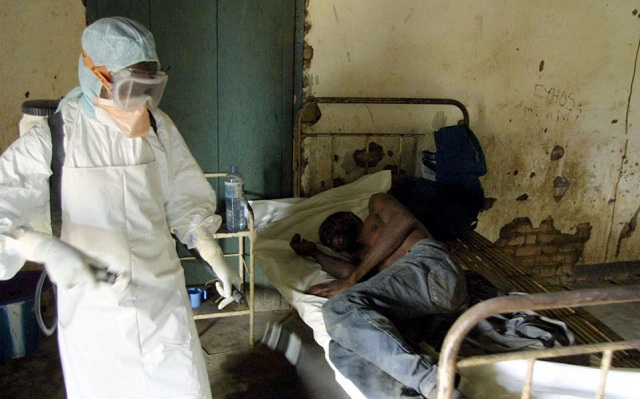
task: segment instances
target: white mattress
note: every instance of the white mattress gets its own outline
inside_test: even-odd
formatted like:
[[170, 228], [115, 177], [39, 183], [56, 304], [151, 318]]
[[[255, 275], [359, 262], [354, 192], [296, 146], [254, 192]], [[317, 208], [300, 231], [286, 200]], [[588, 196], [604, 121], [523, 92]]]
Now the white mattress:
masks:
[[[257, 230], [254, 252], [258, 265], [280, 293], [296, 310], [304, 322], [312, 328], [315, 341], [324, 349], [325, 357], [336, 373], [336, 380], [352, 398], [364, 398], [361, 392], [337, 371], [328, 358], [328, 344], [330, 339], [326, 331], [320, 309], [327, 299], [303, 293], [309, 286], [331, 280], [331, 276], [321, 270], [320, 266], [312, 260], [297, 256], [289, 246], [290, 239], [296, 233], [309, 240], [318, 242], [318, 226], [330, 214], [337, 211], [351, 211], [364, 218], [367, 213], [368, 198], [375, 193], [388, 191], [391, 185], [391, 175], [389, 170], [365, 176], [353, 183], [326, 191], [308, 199], [263, 200], [252, 202]], [[563, 398], [593, 398], [597, 385], [599, 369], [538, 361], [535, 366], [532, 398], [558, 399]], [[476, 399], [519, 398], [524, 374], [522, 361], [512, 361], [478, 367], [462, 373], [463, 377], [461, 388], [469, 397]], [[611, 370], [605, 398], [640, 398], [640, 372]]]

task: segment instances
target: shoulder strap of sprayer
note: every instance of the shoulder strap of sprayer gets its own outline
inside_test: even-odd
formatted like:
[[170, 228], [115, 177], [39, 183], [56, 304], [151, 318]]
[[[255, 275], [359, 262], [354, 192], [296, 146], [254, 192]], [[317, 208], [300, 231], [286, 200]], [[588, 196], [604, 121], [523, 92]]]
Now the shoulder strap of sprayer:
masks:
[[62, 221], [61, 208], [61, 175], [65, 157], [63, 120], [61, 112], [57, 112], [48, 117], [48, 122], [51, 133], [52, 145], [52, 153], [51, 166], [52, 174], [49, 179], [50, 193], [50, 204], [51, 226], [53, 235], [60, 238]]
[[[64, 122], [62, 117], [62, 113], [59, 111], [48, 117], [48, 124], [51, 132], [52, 144], [52, 155], [51, 166], [52, 174], [49, 179], [50, 193], [50, 207], [52, 234], [57, 237], [61, 236], [62, 219], [61, 202], [61, 186], [62, 168], [64, 164], [65, 157], [64, 138]], [[153, 130], [157, 133], [157, 124], [153, 115], [149, 110], [150, 123]]]

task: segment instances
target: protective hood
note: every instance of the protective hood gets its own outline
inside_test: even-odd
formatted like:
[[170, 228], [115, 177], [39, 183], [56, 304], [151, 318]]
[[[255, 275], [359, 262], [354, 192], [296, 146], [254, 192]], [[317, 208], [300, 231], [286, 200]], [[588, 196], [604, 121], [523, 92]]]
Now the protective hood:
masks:
[[[97, 67], [103, 65], [110, 71], [126, 67], [144, 61], [154, 61], [159, 63], [155, 48], [155, 43], [152, 33], [138, 22], [122, 17], [110, 17], [96, 21], [85, 29], [82, 36], [82, 48], [89, 56]], [[86, 65], [81, 55], [78, 66], [80, 89], [73, 89], [62, 101], [59, 108], [69, 100], [79, 97], [80, 91], [84, 97], [81, 102], [84, 110], [93, 113], [95, 109], [90, 98], [99, 97], [102, 86], [100, 82]]]

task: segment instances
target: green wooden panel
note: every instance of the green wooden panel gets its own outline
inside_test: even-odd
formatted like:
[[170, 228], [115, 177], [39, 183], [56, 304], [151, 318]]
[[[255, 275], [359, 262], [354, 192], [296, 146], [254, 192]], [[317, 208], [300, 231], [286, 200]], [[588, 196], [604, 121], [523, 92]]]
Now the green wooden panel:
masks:
[[86, 0], [86, 20], [88, 25], [96, 20], [102, 18], [114, 16], [123, 16], [137, 21], [149, 28], [149, 14], [150, 0], [138, 0], [134, 1], [126, 0]]
[[[291, 140], [293, 100], [293, 71], [295, 8], [295, 0], [265, 1], [251, 1], [219, 0], [218, 45], [218, 61], [219, 157], [221, 169], [225, 170], [237, 163], [245, 179], [245, 186], [249, 198], [272, 198], [281, 197], [289, 192], [290, 182], [285, 176], [290, 176]], [[283, 180], [287, 187], [283, 190]]]
[[217, 59], [217, 37], [216, 32], [217, 6], [215, 1], [184, 0], [152, 0], [151, 17], [151, 29], [156, 40], [156, 47], [163, 69], [167, 70], [169, 80], [160, 106], [172, 119], [180, 131], [191, 151], [203, 170], [207, 172], [219, 170], [218, 157], [218, 115], [217, 80], [218, 76]]

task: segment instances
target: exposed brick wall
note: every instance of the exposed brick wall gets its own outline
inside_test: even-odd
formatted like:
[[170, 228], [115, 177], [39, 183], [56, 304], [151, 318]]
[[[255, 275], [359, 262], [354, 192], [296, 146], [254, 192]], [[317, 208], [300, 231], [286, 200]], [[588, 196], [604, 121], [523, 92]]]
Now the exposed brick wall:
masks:
[[574, 271], [574, 267], [582, 255], [586, 241], [590, 238], [591, 228], [590, 223], [582, 223], [577, 226], [577, 231], [573, 234], [565, 234], [555, 228], [553, 224], [553, 220], [550, 216], [542, 222], [538, 228], [534, 228], [529, 218], [525, 217], [515, 219], [500, 230], [500, 237], [495, 244], [506, 252], [514, 256], [519, 265], [526, 271], [531, 273], [541, 282], [551, 284], [560, 284], [577, 280]]

